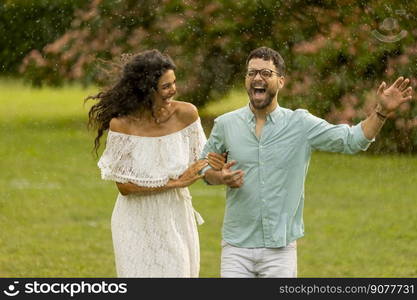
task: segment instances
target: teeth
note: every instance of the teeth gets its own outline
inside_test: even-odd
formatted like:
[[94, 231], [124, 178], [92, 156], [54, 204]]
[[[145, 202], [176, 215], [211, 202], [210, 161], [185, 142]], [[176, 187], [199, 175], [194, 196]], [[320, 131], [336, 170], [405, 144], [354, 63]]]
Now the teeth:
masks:
[[255, 93], [256, 92], [258, 92], [262, 93], [266, 91], [265, 88], [254, 88]]

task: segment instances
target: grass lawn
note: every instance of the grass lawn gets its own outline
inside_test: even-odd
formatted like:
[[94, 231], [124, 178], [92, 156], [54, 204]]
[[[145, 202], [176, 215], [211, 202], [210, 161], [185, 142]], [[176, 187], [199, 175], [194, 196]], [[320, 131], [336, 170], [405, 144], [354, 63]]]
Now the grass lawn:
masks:
[[[47, 89], [35, 90], [13, 81], [0, 81], [0, 165], [2, 170], [0, 178], [0, 277], [115, 277], [115, 272], [110, 227], [110, 218], [117, 192], [114, 183], [101, 181], [95, 157], [91, 153], [93, 134], [85, 131], [86, 114], [90, 104], [83, 107], [84, 97], [95, 92], [93, 88], [85, 90], [76, 86], [59, 89]], [[298, 241], [298, 268], [300, 277], [417, 277], [417, 157], [355, 155], [349, 156], [335, 154], [315, 153], [312, 158], [305, 191], [306, 199], [304, 214], [306, 235]], [[195, 207], [202, 215], [206, 223], [199, 227], [201, 248], [201, 277], [219, 277], [221, 227], [224, 208], [224, 186], [209, 187], [199, 182], [190, 187]], [[215, 115], [246, 103], [245, 94], [235, 92], [200, 112]]]

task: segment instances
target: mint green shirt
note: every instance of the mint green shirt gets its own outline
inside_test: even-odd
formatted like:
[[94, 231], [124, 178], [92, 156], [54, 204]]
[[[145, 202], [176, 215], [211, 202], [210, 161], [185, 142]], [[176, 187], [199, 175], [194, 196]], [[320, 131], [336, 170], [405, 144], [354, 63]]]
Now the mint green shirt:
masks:
[[216, 119], [210, 136], [204, 148], [201, 158], [206, 157], [208, 152], [224, 153], [228, 151], [228, 161], [236, 160], [237, 164], [231, 168], [245, 171], [243, 187], [237, 188], [227, 188], [225, 213], [222, 231], [223, 239], [228, 243], [235, 246], [248, 248], [267, 247], [273, 248], [285, 246], [304, 235], [303, 213], [304, 201], [304, 185], [312, 150], [318, 150], [353, 154], [361, 150], [365, 151], [372, 141], [365, 137], [360, 124], [351, 127], [345, 124], [341, 125], [332, 125], [302, 109], [292, 110], [279, 107], [269, 114], [259, 139], [255, 135], [255, 117], [249, 106], [221, 115]]

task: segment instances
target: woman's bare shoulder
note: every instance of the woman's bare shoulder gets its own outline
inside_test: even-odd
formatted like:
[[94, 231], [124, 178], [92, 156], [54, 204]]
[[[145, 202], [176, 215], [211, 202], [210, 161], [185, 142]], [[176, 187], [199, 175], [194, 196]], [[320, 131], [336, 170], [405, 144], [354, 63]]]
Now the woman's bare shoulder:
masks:
[[176, 112], [179, 120], [186, 126], [189, 125], [194, 122], [199, 118], [199, 115], [197, 107], [191, 103], [187, 102], [179, 101], [175, 101], [176, 108]]
[[126, 133], [127, 135], [129, 132], [129, 126], [128, 122], [125, 117], [115, 117], [113, 118], [112, 118], [109, 125], [109, 129], [114, 132]]

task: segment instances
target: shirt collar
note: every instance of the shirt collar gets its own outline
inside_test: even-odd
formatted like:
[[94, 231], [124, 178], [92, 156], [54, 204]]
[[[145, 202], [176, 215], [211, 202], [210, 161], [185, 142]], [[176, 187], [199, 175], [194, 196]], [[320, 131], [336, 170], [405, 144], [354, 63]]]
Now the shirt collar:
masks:
[[[267, 120], [271, 120], [274, 124], [278, 121], [279, 116], [282, 109], [278, 104], [276, 108], [271, 112], [267, 115]], [[245, 110], [246, 115], [246, 119], [248, 123], [253, 122], [255, 122], [255, 116], [251, 109], [250, 108], [250, 104], [248, 103]]]

